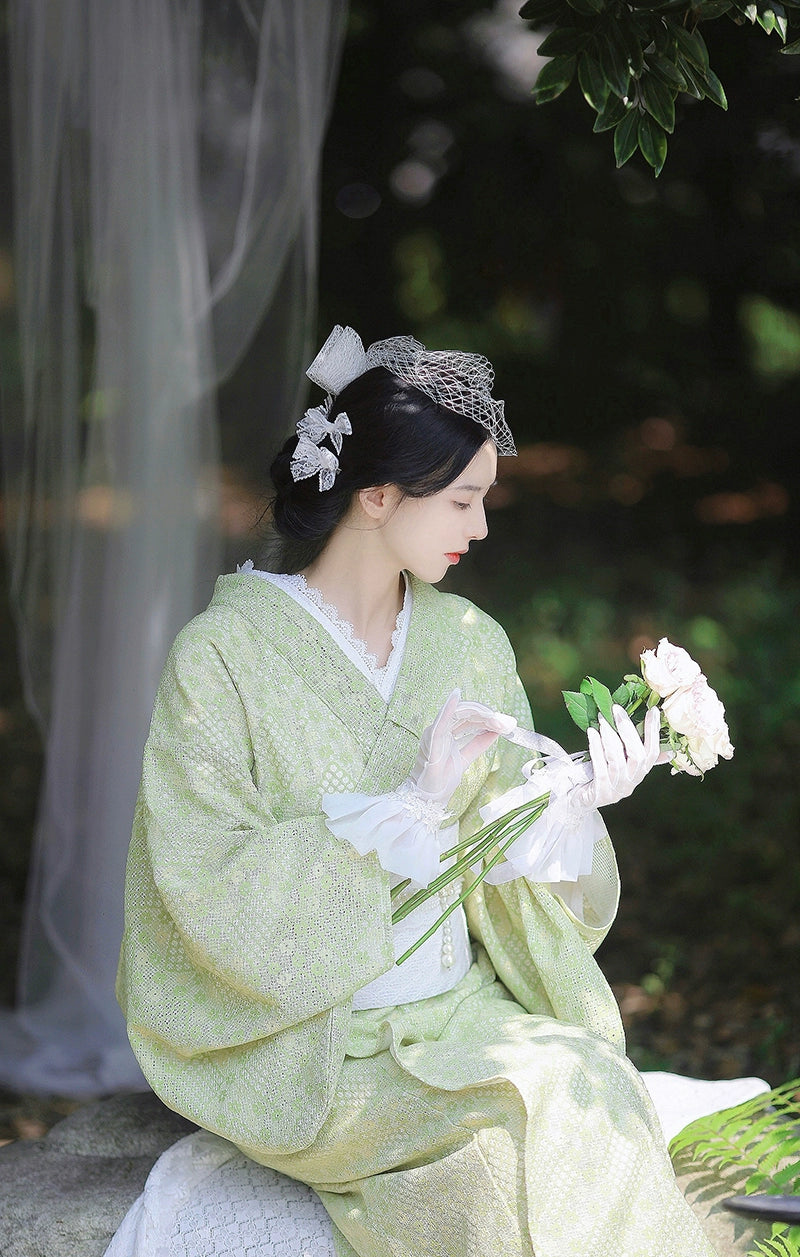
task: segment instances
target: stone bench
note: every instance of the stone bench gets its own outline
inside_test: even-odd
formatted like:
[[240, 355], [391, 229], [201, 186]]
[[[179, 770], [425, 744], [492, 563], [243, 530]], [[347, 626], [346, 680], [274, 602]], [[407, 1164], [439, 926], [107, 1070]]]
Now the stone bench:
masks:
[[[142, 1191], [151, 1168], [164, 1151], [197, 1128], [167, 1108], [151, 1093], [120, 1094], [85, 1106], [55, 1125], [42, 1140], [12, 1143], [0, 1149], [0, 1252], [5, 1257], [102, 1257], [127, 1212]], [[704, 1226], [719, 1257], [738, 1257], [747, 1253], [757, 1238], [767, 1238], [770, 1226], [730, 1214], [720, 1206], [721, 1199], [743, 1190], [734, 1170], [721, 1177], [693, 1166], [685, 1155], [676, 1166], [681, 1187]]]

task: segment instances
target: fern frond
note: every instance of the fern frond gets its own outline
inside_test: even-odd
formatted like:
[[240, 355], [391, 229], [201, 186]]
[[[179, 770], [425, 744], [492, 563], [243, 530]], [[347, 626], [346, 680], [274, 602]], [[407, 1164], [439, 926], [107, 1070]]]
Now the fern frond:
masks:
[[[721, 1171], [733, 1166], [738, 1168], [746, 1179], [744, 1186], [745, 1195], [754, 1193], [800, 1195], [800, 1079], [795, 1079], [730, 1109], [698, 1119], [674, 1137], [670, 1144], [670, 1155], [687, 1154], [693, 1164]], [[775, 1222], [770, 1238], [757, 1240], [747, 1257], [800, 1257], [800, 1227]]]

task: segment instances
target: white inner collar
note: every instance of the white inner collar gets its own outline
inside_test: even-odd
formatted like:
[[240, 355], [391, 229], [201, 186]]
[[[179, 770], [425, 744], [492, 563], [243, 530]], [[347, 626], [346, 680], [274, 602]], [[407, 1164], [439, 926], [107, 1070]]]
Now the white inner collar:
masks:
[[340, 616], [335, 606], [325, 601], [320, 591], [309, 585], [302, 574], [272, 573], [255, 569], [251, 560], [236, 568], [237, 572], [260, 577], [282, 589], [309, 612], [330, 634], [348, 658], [376, 688], [386, 702], [391, 699], [404, 654], [413, 601], [409, 579], [403, 572], [405, 589], [403, 603], [397, 617], [391, 640], [391, 650], [385, 665], [379, 666], [375, 655], [370, 652], [365, 642], [357, 636], [352, 625]]

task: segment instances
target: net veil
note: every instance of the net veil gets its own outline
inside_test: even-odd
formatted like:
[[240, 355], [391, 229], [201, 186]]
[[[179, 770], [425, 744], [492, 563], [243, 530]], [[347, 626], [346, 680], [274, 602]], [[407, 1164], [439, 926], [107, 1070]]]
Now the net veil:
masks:
[[485, 428], [501, 455], [516, 455], [516, 447], [504, 414], [504, 402], [493, 398], [494, 370], [486, 358], [473, 352], [429, 350], [412, 336], [398, 336], [375, 342], [366, 351], [358, 334], [351, 328], [337, 325], [306, 372], [309, 377], [334, 396], [359, 375], [373, 367], [384, 366], [405, 383], [414, 386], [437, 403], [476, 422]]

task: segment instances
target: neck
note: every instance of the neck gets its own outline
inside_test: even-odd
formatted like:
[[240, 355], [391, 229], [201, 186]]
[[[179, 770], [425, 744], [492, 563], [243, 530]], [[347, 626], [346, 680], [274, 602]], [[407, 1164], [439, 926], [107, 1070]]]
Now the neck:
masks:
[[374, 535], [369, 530], [340, 528], [334, 534], [323, 552], [303, 573], [309, 585], [319, 590], [325, 600], [335, 606], [340, 616], [351, 624], [356, 634], [383, 663], [388, 657], [395, 623], [403, 601], [404, 587], [401, 572], [383, 555]]

